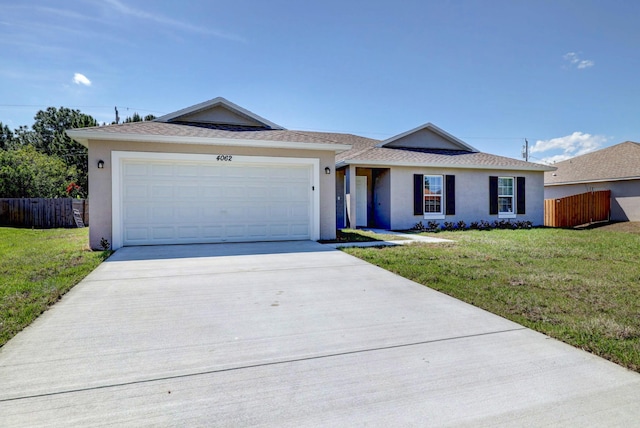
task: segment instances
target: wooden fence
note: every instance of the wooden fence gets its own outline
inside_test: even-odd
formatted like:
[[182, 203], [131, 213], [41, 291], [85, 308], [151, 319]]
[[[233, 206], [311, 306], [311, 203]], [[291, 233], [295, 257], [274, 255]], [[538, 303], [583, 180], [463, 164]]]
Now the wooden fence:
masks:
[[584, 224], [609, 220], [610, 216], [610, 190], [604, 190], [585, 193], [557, 199], [546, 199], [544, 210], [544, 225], [551, 227], [573, 227]]
[[[44, 198], [2, 198], [0, 201], [0, 225], [4, 226], [25, 227], [31, 227], [44, 229], [53, 228], [70, 228], [77, 227], [83, 223], [85, 226], [89, 224], [88, 212], [89, 204], [87, 200], [67, 198], [46, 199]], [[74, 217], [74, 210], [78, 210], [79, 218]]]

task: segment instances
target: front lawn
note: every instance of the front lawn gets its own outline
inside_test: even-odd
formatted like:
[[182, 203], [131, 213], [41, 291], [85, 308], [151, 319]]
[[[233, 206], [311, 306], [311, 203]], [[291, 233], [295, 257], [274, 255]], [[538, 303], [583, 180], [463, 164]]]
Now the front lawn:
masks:
[[25, 327], [102, 262], [107, 253], [93, 252], [88, 249], [88, 228], [78, 229], [61, 229], [39, 230], [0, 227], [0, 346], [4, 345], [7, 341]]
[[378, 248], [345, 248], [344, 251], [410, 279], [578, 347], [640, 372], [640, 235], [606, 228], [585, 230], [540, 229], [451, 232], [437, 233], [438, 237], [451, 239], [457, 242]]

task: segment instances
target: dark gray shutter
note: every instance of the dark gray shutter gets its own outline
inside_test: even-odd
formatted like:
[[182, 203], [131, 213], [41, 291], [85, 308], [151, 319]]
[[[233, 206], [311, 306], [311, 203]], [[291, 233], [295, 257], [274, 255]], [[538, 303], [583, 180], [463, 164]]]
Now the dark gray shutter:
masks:
[[446, 194], [445, 199], [445, 215], [455, 215], [455, 175], [445, 175], [445, 190]]
[[424, 176], [420, 174], [414, 174], [414, 215], [420, 215], [424, 214]]
[[489, 212], [491, 215], [498, 214], [498, 176], [489, 176]]
[[517, 204], [517, 214], [526, 214], [525, 203], [525, 177], [517, 177], [517, 186], [516, 190]]

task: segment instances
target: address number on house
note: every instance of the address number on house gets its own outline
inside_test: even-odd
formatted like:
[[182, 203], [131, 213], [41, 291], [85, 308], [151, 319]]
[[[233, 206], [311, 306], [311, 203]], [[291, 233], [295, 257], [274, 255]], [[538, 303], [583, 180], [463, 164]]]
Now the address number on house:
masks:
[[216, 158], [217, 161], [225, 162], [229, 162], [232, 161], [232, 155], [218, 155]]

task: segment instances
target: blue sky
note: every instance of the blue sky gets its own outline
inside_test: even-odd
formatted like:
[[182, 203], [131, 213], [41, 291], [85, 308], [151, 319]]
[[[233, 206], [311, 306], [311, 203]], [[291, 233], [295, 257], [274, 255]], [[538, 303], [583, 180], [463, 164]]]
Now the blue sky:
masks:
[[324, 0], [320, 2], [289, 0], [182, 1], [136, 0], [29, 0], [22, 2], [0, 0], [0, 121], [12, 128], [33, 123], [34, 113], [49, 106], [76, 108], [102, 122], [114, 121], [114, 105], [123, 117], [137, 113], [161, 115], [220, 96], [287, 128], [352, 133], [382, 140], [430, 121], [484, 152], [519, 158], [525, 137], [530, 142], [532, 161], [559, 160], [628, 140], [640, 141], [640, 25], [640, 2], [615, 0], [600, 1], [584, 0], [415, 0], [400, 1], [360, 0]]

